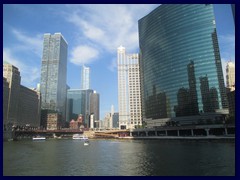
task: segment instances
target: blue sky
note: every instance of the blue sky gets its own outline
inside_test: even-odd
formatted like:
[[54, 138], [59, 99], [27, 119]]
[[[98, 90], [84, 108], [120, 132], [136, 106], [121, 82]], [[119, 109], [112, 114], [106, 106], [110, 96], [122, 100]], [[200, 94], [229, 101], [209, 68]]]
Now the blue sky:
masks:
[[[116, 111], [118, 111], [117, 74], [117, 47], [123, 45], [126, 49], [127, 53], [138, 53], [138, 20], [160, 5], [154, 4], [136, 4], [132, 5], [116, 4], [108, 5], [104, 4], [98, 5], [77, 4], [70, 5], [64, 4], [60, 5], [54, 4], [33, 4], [29, 5], [25, 4], [5, 4], [3, 7], [3, 59], [14, 65], [20, 69], [21, 77], [21, 84], [28, 87], [35, 87], [40, 82], [43, 33], [50, 33], [61, 32], [68, 43], [67, 83], [71, 89], [80, 88], [81, 70], [82, 63], [90, 67], [90, 87], [100, 93], [100, 116], [102, 120], [106, 112], [110, 112], [111, 105], [114, 105]], [[235, 29], [230, 5], [219, 4], [214, 6], [219, 43], [224, 75], [225, 77], [225, 72], [226, 62], [231, 59], [235, 63]]]

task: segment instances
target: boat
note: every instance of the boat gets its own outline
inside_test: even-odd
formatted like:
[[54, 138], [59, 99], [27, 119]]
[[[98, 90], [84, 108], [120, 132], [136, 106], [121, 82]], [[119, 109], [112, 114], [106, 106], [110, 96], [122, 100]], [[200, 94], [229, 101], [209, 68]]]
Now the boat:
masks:
[[88, 137], [80, 134], [74, 134], [72, 138], [76, 140], [88, 140]]
[[32, 140], [46, 140], [46, 137], [40, 136], [35, 136], [37, 137], [33, 137]]
[[87, 140], [84, 141], [84, 146], [88, 146], [89, 145], [89, 141]]
[[53, 135], [54, 139], [62, 139], [62, 135], [60, 136], [56, 136], [55, 134]]

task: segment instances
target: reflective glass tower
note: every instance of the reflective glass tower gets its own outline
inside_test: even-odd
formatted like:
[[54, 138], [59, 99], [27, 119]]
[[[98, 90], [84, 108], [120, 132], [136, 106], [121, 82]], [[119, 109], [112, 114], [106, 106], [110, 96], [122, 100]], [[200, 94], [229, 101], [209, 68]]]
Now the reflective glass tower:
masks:
[[227, 103], [220, 55], [216, 31], [215, 19], [213, 9], [213, 5], [209, 4], [170, 4], [172, 5], [165, 4], [160, 6], [138, 21], [139, 29], [140, 59], [141, 93], [142, 93], [142, 107], [144, 119], [158, 119], [185, 116], [193, 116], [202, 113], [206, 113], [220, 111], [227, 107]]
[[90, 127], [89, 124], [90, 124], [89, 122], [91, 113], [90, 100], [90, 95], [93, 94], [93, 90], [89, 89], [88, 90], [76, 89], [69, 89], [67, 92], [67, 110], [66, 114], [67, 118], [66, 118], [69, 123], [72, 119], [76, 120], [78, 116], [79, 115], [81, 114], [84, 118], [84, 123], [85, 127]]
[[40, 89], [42, 97], [42, 101], [41, 106], [42, 109], [47, 109], [57, 111], [61, 113], [64, 119], [65, 115], [66, 93], [66, 84], [67, 62], [67, 52], [68, 46], [67, 42], [61, 34], [62, 33], [55, 33], [54, 35], [48, 34], [44, 34], [43, 51], [42, 61], [41, 74], [41, 80]]
[[82, 71], [81, 84], [81, 89], [90, 89], [90, 68], [83, 65], [82, 67]]

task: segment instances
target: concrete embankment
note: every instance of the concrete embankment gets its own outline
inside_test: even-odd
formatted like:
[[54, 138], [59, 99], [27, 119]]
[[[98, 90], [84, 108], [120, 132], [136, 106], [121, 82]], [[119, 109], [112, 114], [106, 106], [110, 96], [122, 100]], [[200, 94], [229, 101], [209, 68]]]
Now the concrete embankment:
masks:
[[235, 141], [235, 136], [198, 136], [184, 137], [168, 136], [156, 136], [140, 137], [132, 137], [128, 136], [126, 137], [119, 137], [119, 139], [133, 139], [131, 140], [140, 139], [150, 139], [167, 140], [228, 140]]

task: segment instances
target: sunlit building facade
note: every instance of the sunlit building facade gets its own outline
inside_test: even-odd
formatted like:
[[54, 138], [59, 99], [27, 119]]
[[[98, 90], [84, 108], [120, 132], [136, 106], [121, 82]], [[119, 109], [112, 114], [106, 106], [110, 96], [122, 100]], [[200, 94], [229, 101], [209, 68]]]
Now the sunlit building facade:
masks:
[[119, 120], [119, 128], [122, 129], [131, 129], [142, 125], [141, 102], [140, 82], [139, 65], [139, 58], [138, 54], [126, 54], [125, 49], [124, 47], [120, 46], [118, 49], [118, 88]]
[[139, 29], [140, 59], [141, 93], [142, 93], [142, 105], [143, 117], [145, 122], [157, 119], [170, 119], [174, 117], [194, 116], [203, 113], [213, 113], [216, 111], [220, 112], [228, 107], [227, 102], [223, 76], [222, 67], [217, 37], [213, 5], [209, 4], [163, 4], [138, 21]]
[[90, 89], [90, 68], [83, 65], [82, 68], [81, 84], [81, 89]]
[[233, 62], [228, 62], [226, 68], [226, 78], [227, 88], [230, 88], [230, 92], [231, 91], [235, 90], [235, 66]]
[[35, 128], [40, 127], [40, 95], [37, 91], [33, 90], [21, 85], [21, 79], [20, 72], [17, 67], [16, 67], [11, 64], [4, 62], [3, 67], [3, 88], [4, 92], [3, 93], [3, 118], [4, 130], [12, 129], [12, 126], [26, 128], [26, 126]]
[[20, 95], [19, 97], [21, 79], [20, 72], [18, 68], [7, 62], [4, 62], [3, 65], [3, 77], [7, 79], [6, 80], [9, 86], [8, 96], [8, 100], [7, 109], [4, 119], [6, 119], [8, 124], [12, 125], [14, 124], [17, 125], [18, 123], [18, 117], [19, 101]]

